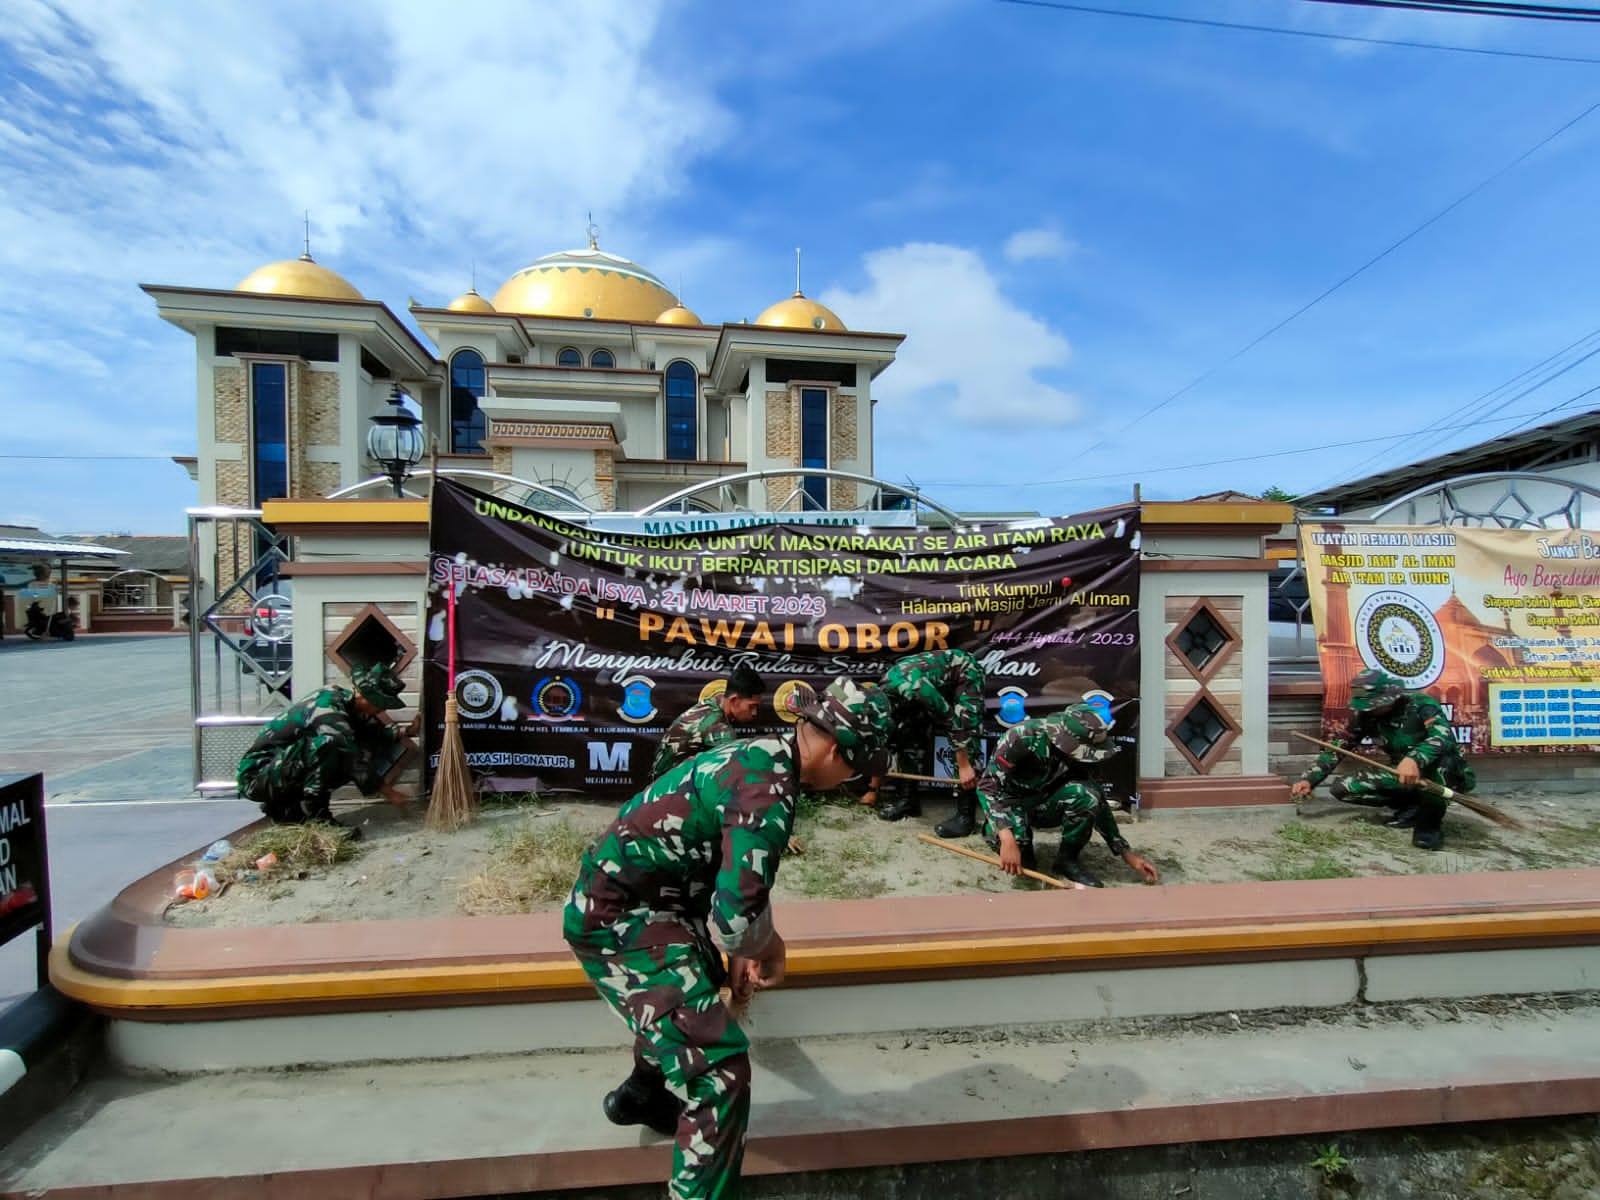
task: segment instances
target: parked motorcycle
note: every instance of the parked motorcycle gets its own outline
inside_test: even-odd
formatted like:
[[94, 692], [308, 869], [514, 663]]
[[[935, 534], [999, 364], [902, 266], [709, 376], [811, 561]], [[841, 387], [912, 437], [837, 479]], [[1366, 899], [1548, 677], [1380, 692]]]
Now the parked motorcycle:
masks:
[[68, 641], [73, 640], [75, 636], [75, 618], [72, 614], [61, 612], [46, 614], [39, 602], [35, 600], [28, 607], [25, 613], [24, 631], [27, 637], [33, 640], [43, 640], [48, 637]]

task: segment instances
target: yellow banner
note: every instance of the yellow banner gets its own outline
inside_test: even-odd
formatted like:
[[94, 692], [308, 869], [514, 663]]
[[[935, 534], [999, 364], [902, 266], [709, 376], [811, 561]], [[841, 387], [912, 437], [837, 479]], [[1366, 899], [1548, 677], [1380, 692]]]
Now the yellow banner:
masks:
[[1371, 666], [1397, 676], [1410, 688], [1428, 691], [1446, 705], [1461, 742], [1476, 751], [1549, 747], [1600, 748], [1600, 534], [1576, 530], [1512, 530], [1426, 526], [1376, 526], [1312, 523], [1301, 525], [1301, 545], [1325, 686], [1324, 710], [1331, 725], [1347, 719], [1351, 678]]

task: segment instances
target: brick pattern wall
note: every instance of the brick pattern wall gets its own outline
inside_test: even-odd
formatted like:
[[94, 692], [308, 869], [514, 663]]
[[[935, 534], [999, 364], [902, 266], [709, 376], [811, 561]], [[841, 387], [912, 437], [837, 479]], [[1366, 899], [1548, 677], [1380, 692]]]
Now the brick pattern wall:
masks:
[[298, 491], [301, 497], [324, 497], [341, 487], [341, 472], [339, 464], [330, 462], [316, 461], [309, 461], [305, 465], [300, 487]]
[[614, 455], [610, 449], [595, 449], [594, 454], [594, 489], [599, 507], [608, 510], [616, 509], [616, 489], [614, 473]]
[[765, 420], [766, 436], [765, 453], [768, 458], [790, 463], [798, 463], [799, 451], [797, 400], [787, 391], [768, 390], [766, 394], [766, 407]]
[[513, 452], [510, 446], [497, 446], [492, 448], [491, 456], [492, 470], [497, 473], [504, 474], [512, 474], [512, 468]]
[[300, 436], [304, 445], [334, 448], [340, 444], [340, 408], [339, 381], [337, 372], [317, 370], [303, 364], [300, 368], [302, 404], [300, 415]]
[[[834, 393], [830, 400], [830, 465], [837, 466], [843, 461], [852, 461], [858, 457], [859, 447], [856, 396]], [[830, 482], [829, 505], [836, 509], [849, 509], [857, 506], [860, 485], [850, 481], [834, 480]]]
[[244, 461], [224, 460], [216, 462], [216, 501], [218, 505], [239, 508], [250, 507], [248, 466]]
[[214, 369], [214, 437], [219, 442], [245, 444], [248, 440], [248, 431], [245, 372], [243, 366], [219, 366]]
[[[1203, 692], [1214, 707], [1242, 726], [1243, 654], [1236, 644], [1203, 684], [1165, 641], [1190, 616], [1200, 596], [1169, 595], [1165, 600], [1162, 652], [1165, 678], [1164, 727], [1171, 725], [1197, 694]], [[1236, 738], [1221, 755], [1210, 760], [1205, 775], [1210, 778], [1243, 775], [1243, 737]], [[1203, 597], [1213, 611], [1238, 633], [1243, 627], [1243, 597], [1238, 595], [1210, 595]], [[1164, 745], [1164, 774], [1168, 777], [1194, 777], [1200, 774], [1168, 736]]]

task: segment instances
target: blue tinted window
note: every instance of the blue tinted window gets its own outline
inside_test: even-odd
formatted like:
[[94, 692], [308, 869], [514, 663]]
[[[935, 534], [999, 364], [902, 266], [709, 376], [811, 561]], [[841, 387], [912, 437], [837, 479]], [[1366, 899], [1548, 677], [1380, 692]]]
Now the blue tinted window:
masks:
[[597, 349], [592, 353], [590, 366], [597, 368], [613, 368], [615, 364], [614, 355], [607, 349]]
[[558, 352], [557, 365], [563, 367], [581, 367], [583, 363], [582, 355], [576, 348], [567, 347]]
[[697, 458], [697, 373], [689, 363], [679, 361], [670, 364], [665, 373], [666, 405], [666, 459], [693, 460]]
[[288, 496], [287, 411], [287, 384], [285, 363], [252, 363], [251, 370], [253, 506], [259, 507], [264, 500]]
[[479, 400], [485, 393], [485, 371], [483, 359], [477, 352], [469, 349], [458, 352], [451, 360], [450, 414], [451, 422], [451, 453], [483, 453], [482, 441], [486, 434], [486, 419], [479, 406]]
[[[801, 389], [801, 466], [828, 468], [828, 449], [827, 392], [821, 389]], [[803, 483], [808, 508], [826, 509], [828, 505], [826, 477], [806, 476]]]

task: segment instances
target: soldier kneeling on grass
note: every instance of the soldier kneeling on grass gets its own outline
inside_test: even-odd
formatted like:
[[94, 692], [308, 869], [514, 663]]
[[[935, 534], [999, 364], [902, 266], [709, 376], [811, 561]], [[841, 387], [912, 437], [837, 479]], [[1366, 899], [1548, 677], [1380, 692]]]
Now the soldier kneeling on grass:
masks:
[[[380, 715], [386, 710], [402, 707], [402, 681], [389, 665], [375, 664], [352, 671], [353, 690], [331, 685], [293, 704], [264, 727], [240, 761], [236, 778], [239, 795], [260, 804], [264, 814], [275, 823], [292, 824], [314, 821], [336, 824], [330, 809], [331, 791], [350, 782], [369, 795], [382, 789], [382, 774], [373, 764], [392, 760], [402, 729]], [[404, 730], [405, 736], [414, 736], [420, 726], [420, 712]]]
[[[1408, 691], [1400, 680], [1378, 669], [1367, 669], [1352, 679], [1351, 718], [1345, 730], [1331, 741], [1336, 747], [1353, 747], [1369, 739], [1382, 749], [1394, 767], [1394, 771], [1366, 770], [1336, 777], [1329, 788], [1333, 798], [1355, 804], [1394, 809], [1394, 813], [1385, 823], [1393, 828], [1412, 828], [1412, 845], [1434, 852], [1443, 846], [1442, 820], [1449, 800], [1418, 785], [1424, 779], [1460, 792], [1470, 792], [1476, 779], [1440, 702], [1426, 693]], [[1323, 751], [1303, 777], [1291, 786], [1291, 797], [1304, 798], [1335, 769], [1341, 756], [1331, 749]]]
[[978, 784], [977, 797], [986, 821], [984, 835], [1009, 875], [1035, 868], [1033, 829], [1060, 827], [1061, 839], [1053, 873], [1093, 888], [1104, 884], [1080, 862], [1079, 855], [1097, 829], [1111, 851], [1131, 867], [1147, 884], [1160, 881], [1155, 865], [1133, 851], [1120, 834], [1116, 819], [1096, 777], [1096, 765], [1117, 753], [1119, 747], [1110, 741], [1111, 718], [1107, 707], [1081, 702], [1053, 715], [1026, 720], [1011, 728], [1000, 742]]

